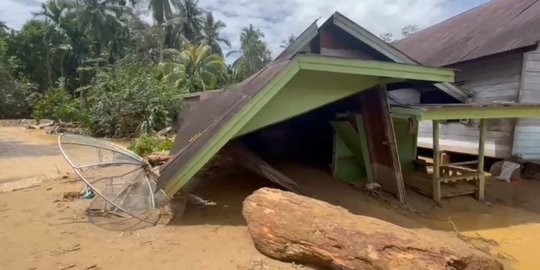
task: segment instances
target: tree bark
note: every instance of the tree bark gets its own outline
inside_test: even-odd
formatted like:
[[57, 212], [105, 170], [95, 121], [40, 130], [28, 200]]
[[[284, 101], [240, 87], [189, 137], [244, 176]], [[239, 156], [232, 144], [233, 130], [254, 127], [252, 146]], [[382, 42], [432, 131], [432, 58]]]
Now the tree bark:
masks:
[[164, 58], [163, 56], [164, 44], [163, 27], [163, 23], [158, 23], [159, 31], [159, 63], [163, 63]]
[[318, 200], [275, 189], [263, 188], [250, 195], [243, 203], [243, 215], [247, 222], [249, 232], [254, 241], [256, 248], [262, 253], [272, 258], [332, 269], [450, 269], [463, 270], [481, 269], [486, 270], [503, 268], [502, 264], [494, 259], [481, 257], [471, 253], [390, 223], [365, 216], [353, 215], [343, 208], [334, 206]]

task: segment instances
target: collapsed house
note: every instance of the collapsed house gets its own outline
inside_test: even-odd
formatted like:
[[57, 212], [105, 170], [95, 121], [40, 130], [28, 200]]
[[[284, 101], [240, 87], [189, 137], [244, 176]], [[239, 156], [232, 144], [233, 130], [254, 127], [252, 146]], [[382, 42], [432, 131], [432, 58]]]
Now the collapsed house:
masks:
[[[275, 160], [295, 161], [326, 166], [335, 178], [352, 183], [377, 182], [386, 191], [395, 195], [402, 202], [406, 202], [403, 172], [415, 170], [418, 122], [424, 120], [441, 121], [447, 111], [456, 109], [443, 107], [392, 107], [390, 103], [400, 104], [410, 96], [418, 96], [425, 101], [443, 99], [456, 103], [467, 100], [467, 92], [451, 84], [455, 78], [453, 70], [423, 66], [340, 14], [336, 13], [319, 27], [314, 23], [300, 35], [296, 41], [265, 68], [232, 88], [212, 95], [184, 110], [179, 119], [178, 132], [172, 152], [173, 157], [162, 169], [158, 184], [170, 197], [179, 191], [188, 192], [196, 183], [195, 174], [214, 156], [220, 151], [241, 164], [288, 189], [301, 192], [292, 181], [271, 166]], [[483, 153], [479, 153], [478, 171], [472, 171], [473, 176], [442, 166], [438, 158], [434, 158], [436, 171], [428, 181], [431, 193], [436, 201], [447, 195], [440, 188], [442, 182], [464, 180], [472, 183], [470, 189], [479, 199], [483, 199]], [[458, 116], [478, 119], [540, 115], [540, 106], [471, 107], [466, 114]]]
[[[471, 95], [465, 102], [478, 104], [507, 103], [531, 103], [540, 102], [540, 49], [538, 45], [540, 38], [540, 2], [533, 0], [494, 0], [413, 34], [393, 44], [399, 49], [423, 64], [451, 68], [456, 70], [456, 83]], [[487, 124], [486, 155], [495, 158], [508, 158], [514, 154], [526, 159], [540, 159], [540, 119], [535, 119], [507, 119], [489, 120]], [[479, 122], [462, 119], [456, 119], [441, 124], [441, 149], [459, 153], [476, 154], [478, 137]], [[419, 146], [432, 148], [431, 132], [431, 122], [424, 122], [420, 126]], [[418, 98], [404, 101], [408, 103], [426, 103]], [[446, 99], [436, 98], [431, 103], [447, 103]]]

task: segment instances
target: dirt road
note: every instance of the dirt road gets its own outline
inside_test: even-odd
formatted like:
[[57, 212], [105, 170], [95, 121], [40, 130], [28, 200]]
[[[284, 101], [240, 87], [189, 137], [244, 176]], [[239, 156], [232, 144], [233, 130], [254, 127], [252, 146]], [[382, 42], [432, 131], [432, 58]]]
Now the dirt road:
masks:
[[0, 183], [4, 182], [34, 178], [57, 178], [61, 176], [62, 172], [66, 172], [70, 169], [61, 156], [56, 143], [56, 136], [47, 135], [43, 130], [29, 130], [22, 127], [13, 126], [15, 127], [0, 127], [0, 168], [2, 168], [0, 176]]

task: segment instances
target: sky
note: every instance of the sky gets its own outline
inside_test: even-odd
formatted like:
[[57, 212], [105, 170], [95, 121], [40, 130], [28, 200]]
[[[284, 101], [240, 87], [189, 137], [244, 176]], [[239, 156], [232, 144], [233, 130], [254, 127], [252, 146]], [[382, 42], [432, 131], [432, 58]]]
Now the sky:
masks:
[[[265, 39], [274, 56], [281, 52], [280, 43], [292, 34], [298, 35], [318, 18], [321, 23], [336, 10], [375, 34], [386, 33], [392, 33], [395, 37], [399, 37], [400, 29], [404, 26], [412, 24], [424, 28], [442, 21], [448, 18], [487, 2], [489, 0], [199, 0], [199, 6], [213, 12], [215, 17], [225, 22], [227, 26], [222, 32], [223, 36], [231, 41], [233, 50], [239, 47], [241, 29], [252, 24], [265, 34]], [[6, 23], [10, 28], [19, 29], [29, 19], [33, 17], [32, 12], [37, 11], [44, 0], [0, 0], [0, 20]], [[149, 14], [144, 18], [151, 22]], [[225, 52], [231, 50], [225, 48]]]

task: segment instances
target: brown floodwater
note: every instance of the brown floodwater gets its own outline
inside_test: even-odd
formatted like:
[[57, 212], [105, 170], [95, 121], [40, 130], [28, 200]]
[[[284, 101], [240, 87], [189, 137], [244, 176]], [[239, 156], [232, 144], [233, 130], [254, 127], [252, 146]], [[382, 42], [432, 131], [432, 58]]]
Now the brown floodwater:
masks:
[[413, 199], [412, 203], [425, 214], [433, 218], [421, 220], [431, 227], [449, 231], [453, 231], [452, 225], [448, 222], [449, 218], [462, 234], [471, 237], [480, 237], [496, 241], [497, 245], [491, 247], [490, 253], [496, 256], [506, 258], [515, 269], [532, 270], [540, 269], [540, 258], [537, 254], [537, 248], [540, 248], [540, 200], [538, 196], [540, 189], [540, 181], [523, 179], [515, 183], [509, 184], [489, 177], [487, 184], [486, 194], [487, 198], [485, 202], [478, 202], [473, 197], [464, 196], [445, 200], [442, 207], [427, 207], [425, 203]]

